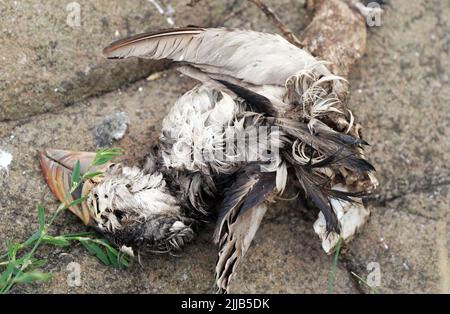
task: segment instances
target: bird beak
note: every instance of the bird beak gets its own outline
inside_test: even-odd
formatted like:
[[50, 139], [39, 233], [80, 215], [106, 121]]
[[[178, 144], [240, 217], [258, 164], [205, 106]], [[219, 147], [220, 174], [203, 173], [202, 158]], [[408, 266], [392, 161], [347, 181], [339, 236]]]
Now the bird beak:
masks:
[[[70, 194], [72, 173], [76, 165], [77, 161], [80, 161], [80, 175], [84, 174], [88, 171], [101, 171], [101, 169], [89, 169], [97, 153], [89, 152], [70, 151], [55, 149], [42, 149], [40, 152], [40, 161], [43, 175], [48, 185], [55, 196], [63, 203], [67, 206], [71, 204], [75, 200], [87, 195], [93, 184], [89, 181], [82, 182], [75, 191]], [[79, 217], [87, 226], [90, 223], [91, 215], [84, 201], [82, 204], [76, 204], [69, 207], [69, 210]]]

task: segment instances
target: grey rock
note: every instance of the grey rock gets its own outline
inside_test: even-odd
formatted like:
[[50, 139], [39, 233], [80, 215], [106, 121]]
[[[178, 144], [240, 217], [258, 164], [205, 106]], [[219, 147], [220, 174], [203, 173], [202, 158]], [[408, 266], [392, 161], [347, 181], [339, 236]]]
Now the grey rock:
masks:
[[128, 126], [129, 120], [128, 116], [126, 112], [118, 112], [106, 117], [99, 123], [95, 125], [92, 131], [97, 147], [101, 148], [110, 146], [114, 140], [118, 140], [122, 138], [125, 134]]

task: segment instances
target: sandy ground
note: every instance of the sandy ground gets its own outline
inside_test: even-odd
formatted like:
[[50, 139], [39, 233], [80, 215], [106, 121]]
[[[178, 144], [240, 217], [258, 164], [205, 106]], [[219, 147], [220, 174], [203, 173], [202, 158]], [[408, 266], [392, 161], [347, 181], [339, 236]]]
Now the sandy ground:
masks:
[[[10, 1], [0, 4], [0, 38], [0, 167], [5, 166], [8, 170], [0, 170], [0, 249], [5, 249], [6, 239], [24, 239], [37, 229], [37, 204], [42, 202], [50, 213], [57, 205], [41, 176], [36, 151], [43, 146], [80, 150], [95, 150], [95, 143], [92, 130], [105, 116], [118, 112], [127, 112], [131, 124], [124, 138], [113, 144], [126, 149], [123, 161], [128, 164], [139, 164], [159, 130], [161, 120], [179, 95], [196, 84], [166, 64], [131, 60], [116, 62], [104, 60], [100, 53], [102, 48], [116, 38], [147, 30], [171, 26], [171, 20], [179, 27], [190, 24], [247, 28], [274, 32], [273, 27], [257, 9], [243, 1], [203, 1], [192, 8], [186, 6], [187, 1], [160, 1], [164, 14], [150, 1], [80, 1], [81, 25], [73, 27], [66, 20], [72, 9], [59, 1]], [[450, 156], [449, 70], [450, 64], [450, 4], [446, 1], [419, 1], [395, 0], [382, 16], [382, 26], [369, 29], [367, 53], [354, 68], [349, 79], [352, 89], [350, 105], [359, 121], [363, 124], [365, 137], [371, 145], [368, 154], [377, 169], [382, 199], [376, 205], [369, 223], [353, 242], [345, 247], [337, 268], [335, 293], [365, 293], [370, 292], [351, 272], [379, 286], [378, 290], [387, 293], [418, 293], [450, 291], [449, 249], [450, 168], [447, 162]], [[212, 227], [207, 227], [181, 256], [156, 255], [142, 258], [142, 266], [136, 264], [131, 270], [115, 270], [104, 266], [79, 246], [61, 249], [45, 247], [39, 254], [50, 261], [44, 269], [55, 275], [51, 282], [16, 287], [13, 292], [167, 293], [176, 292], [213, 292], [216, 249], [211, 242]], [[313, 216], [294, 202], [285, 201], [271, 208], [264, 220], [232, 286], [232, 292], [249, 292], [326, 293], [333, 260], [321, 251], [320, 243], [312, 231]], [[307, 20], [302, 1], [267, 1], [294, 32], [300, 33]], [[85, 227], [69, 213], [65, 213], [57, 222], [51, 233], [83, 231]], [[81, 287], [69, 287], [67, 265], [73, 261], [81, 265]], [[158, 80], [145, 80], [152, 71], [162, 71]]]

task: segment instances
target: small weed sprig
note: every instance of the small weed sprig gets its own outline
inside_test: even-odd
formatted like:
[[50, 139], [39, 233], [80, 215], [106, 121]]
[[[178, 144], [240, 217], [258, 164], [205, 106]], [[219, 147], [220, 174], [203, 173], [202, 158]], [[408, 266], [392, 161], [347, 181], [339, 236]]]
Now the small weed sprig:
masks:
[[340, 236], [337, 244], [335, 254], [333, 259], [333, 263], [332, 270], [330, 274], [328, 285], [328, 294], [333, 294], [334, 292], [336, 275], [337, 273], [337, 267], [339, 258], [341, 251], [343, 240], [341, 236]]
[[[29, 283], [37, 281], [46, 281], [52, 278], [52, 273], [41, 272], [39, 269], [45, 265], [47, 261], [35, 257], [35, 253], [42, 244], [63, 247], [69, 246], [74, 242], [79, 242], [92, 254], [96, 256], [103, 264], [117, 268], [125, 268], [129, 266], [132, 258], [113, 247], [107, 240], [96, 238], [94, 232], [86, 232], [53, 236], [48, 234], [50, 227], [62, 212], [70, 207], [81, 203], [86, 200], [86, 197], [81, 197], [66, 205], [67, 199], [60, 203], [57, 209], [47, 222], [45, 215], [45, 208], [41, 205], [37, 206], [38, 211], [39, 229], [25, 241], [21, 243], [7, 240], [7, 251], [0, 256], [0, 294], [8, 293], [14, 285], [22, 283]], [[96, 154], [95, 158], [84, 175], [80, 173], [81, 166], [78, 160], [72, 172], [71, 181], [71, 189], [67, 195], [71, 195], [85, 180], [91, 179], [102, 174], [102, 172], [91, 172], [92, 167], [103, 165], [107, 163], [117, 156], [121, 155], [121, 150], [113, 148], [99, 150]]]
[[357, 278], [359, 283], [361, 283], [368, 288], [371, 293], [374, 294], [379, 294], [380, 292], [376, 287], [372, 287], [369, 283], [360, 276], [356, 274], [356, 273], [352, 271], [351, 274]]
[[[335, 282], [337, 271], [337, 266], [341, 252], [343, 241], [341, 235], [338, 241], [335, 253], [333, 260], [333, 265], [332, 270], [330, 274], [328, 286], [328, 294], [333, 294], [334, 292]], [[355, 276], [358, 280], [359, 283], [361, 283], [369, 289], [372, 294], [378, 294], [379, 292], [378, 288], [373, 287], [365, 280], [354, 272], [352, 271], [351, 270], [351, 275]]]

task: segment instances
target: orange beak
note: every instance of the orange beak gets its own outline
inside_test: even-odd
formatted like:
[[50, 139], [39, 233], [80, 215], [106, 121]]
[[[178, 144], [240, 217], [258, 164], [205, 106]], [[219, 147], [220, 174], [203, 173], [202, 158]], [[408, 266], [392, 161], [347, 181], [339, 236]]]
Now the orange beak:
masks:
[[[88, 152], [69, 151], [56, 149], [43, 149], [39, 152], [43, 176], [51, 190], [58, 200], [64, 203], [68, 206], [70, 204], [75, 200], [86, 195], [87, 194], [86, 183], [81, 183], [75, 191], [70, 194], [71, 186], [71, 179], [72, 173], [77, 161], [80, 161], [80, 174], [82, 175], [86, 173], [95, 158], [96, 153]], [[90, 221], [90, 214], [85, 204], [77, 204], [69, 207], [69, 210], [79, 217], [83, 222], [84, 224], [88, 225]], [[91, 171], [99, 171], [99, 169], [91, 169]]]

